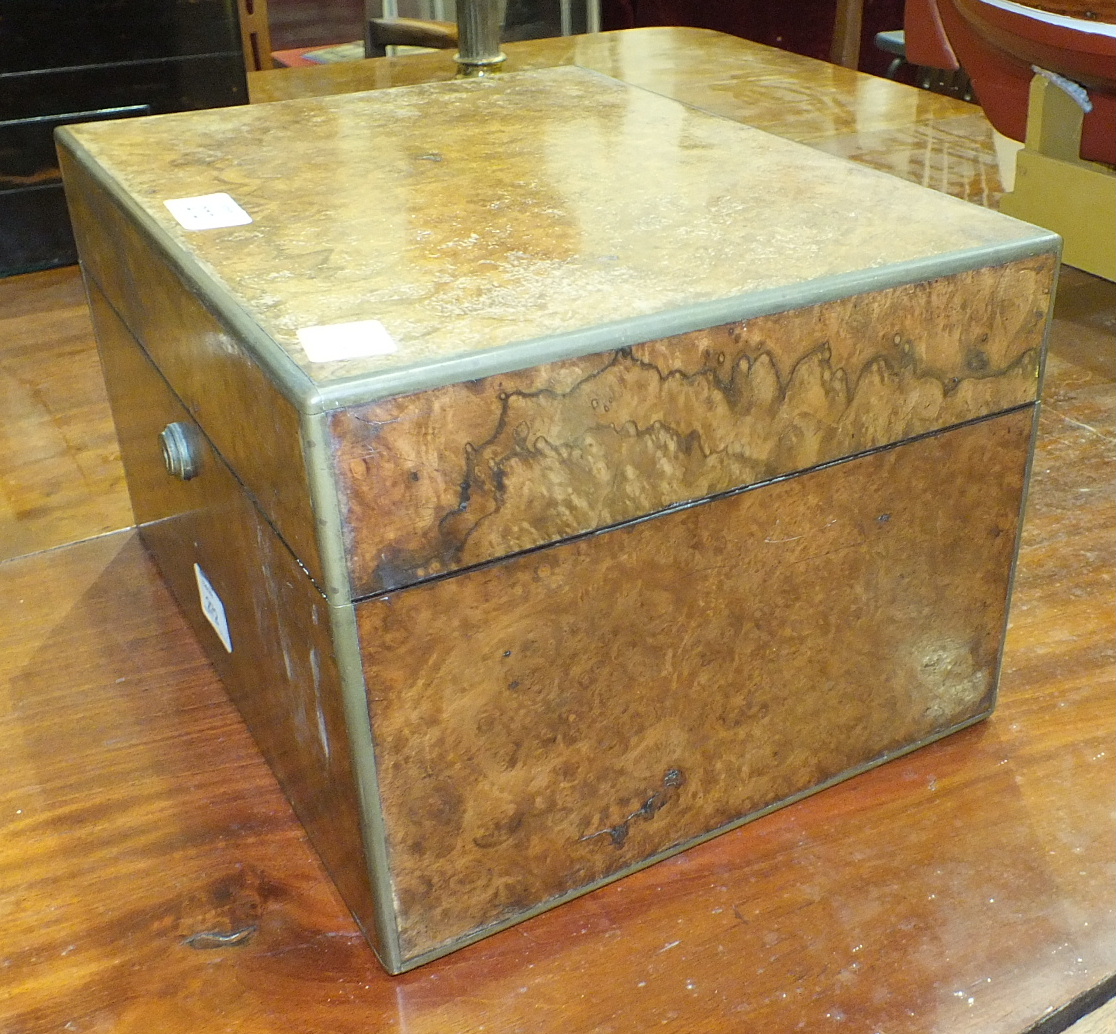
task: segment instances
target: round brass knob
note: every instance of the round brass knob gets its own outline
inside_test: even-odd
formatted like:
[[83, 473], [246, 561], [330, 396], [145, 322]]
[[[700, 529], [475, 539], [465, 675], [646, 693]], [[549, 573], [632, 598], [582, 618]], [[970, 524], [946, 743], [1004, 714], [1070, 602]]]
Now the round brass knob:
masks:
[[192, 479], [200, 472], [201, 462], [201, 455], [197, 440], [197, 433], [190, 425], [182, 422], [172, 422], [161, 432], [160, 437], [163, 459], [168, 473], [185, 481]]

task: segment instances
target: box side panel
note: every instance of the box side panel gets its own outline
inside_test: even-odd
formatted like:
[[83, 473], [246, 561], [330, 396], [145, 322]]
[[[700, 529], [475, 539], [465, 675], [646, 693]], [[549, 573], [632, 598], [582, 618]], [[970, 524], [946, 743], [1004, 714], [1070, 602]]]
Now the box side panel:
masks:
[[435, 950], [987, 713], [992, 707], [1034, 408], [1029, 407], [710, 502], [362, 602], [357, 607], [404, 958]]
[[259, 503], [261, 509], [317, 581], [322, 584], [322, 571], [300, 434], [300, 416], [294, 405], [278, 391], [230, 332], [199, 300], [199, 293], [181, 278], [99, 185], [63, 147], [60, 155], [74, 230], [85, 275], [94, 282], [220, 452]]
[[893, 443], [1034, 401], [1057, 256], [1041, 256], [756, 319], [337, 412], [333, 416], [334, 454], [355, 597], [372, 594]]
[[[331, 640], [330, 608], [280, 539], [247, 499], [242, 488], [201, 433], [95, 285], [90, 288], [92, 310], [133, 504], [143, 539], [282, 786], [347, 904], [379, 951], [380, 946], [361, 835], [361, 821], [338, 675]], [[159, 434], [173, 420], [186, 426], [200, 470], [189, 482], [168, 475], [163, 462]], [[204, 612], [197, 565], [208, 584], [209, 620]], [[216, 628], [223, 624], [228, 650]]]

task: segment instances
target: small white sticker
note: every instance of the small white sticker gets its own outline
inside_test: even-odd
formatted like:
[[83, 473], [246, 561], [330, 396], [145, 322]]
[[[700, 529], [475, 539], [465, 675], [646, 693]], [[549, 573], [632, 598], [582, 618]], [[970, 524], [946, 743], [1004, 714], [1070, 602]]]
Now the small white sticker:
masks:
[[392, 354], [398, 351], [398, 345], [381, 322], [376, 320], [366, 320], [305, 328], [297, 332], [298, 339], [304, 350], [309, 361], [317, 363]]
[[165, 205], [184, 228], [190, 230], [203, 230], [251, 224], [254, 220], [228, 193], [215, 193], [202, 196], [174, 199], [164, 201]]
[[231, 638], [225, 610], [221, 599], [201, 568], [196, 563], [193, 565], [197, 581], [202, 612], [219, 637], [227, 652], [232, 653]]

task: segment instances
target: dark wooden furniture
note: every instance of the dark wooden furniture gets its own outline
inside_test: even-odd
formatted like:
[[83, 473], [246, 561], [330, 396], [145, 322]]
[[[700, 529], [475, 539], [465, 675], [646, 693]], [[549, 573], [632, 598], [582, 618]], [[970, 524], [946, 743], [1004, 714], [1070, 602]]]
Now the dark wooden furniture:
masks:
[[232, 0], [46, 0], [0, 0], [0, 276], [77, 261], [51, 136], [56, 127], [70, 123], [241, 103], [246, 100], [244, 69], [235, 6]]
[[384, 57], [389, 46], [405, 46], [444, 49], [456, 48], [458, 43], [456, 23], [401, 18], [389, 19], [371, 17], [366, 20], [365, 52], [367, 57]]

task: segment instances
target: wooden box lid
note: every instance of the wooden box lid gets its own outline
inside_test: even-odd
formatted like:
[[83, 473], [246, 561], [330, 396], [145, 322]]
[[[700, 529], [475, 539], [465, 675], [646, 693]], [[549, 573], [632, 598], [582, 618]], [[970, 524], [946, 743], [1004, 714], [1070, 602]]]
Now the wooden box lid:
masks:
[[[493, 375], [1056, 250], [1054, 234], [575, 67], [564, 67], [481, 79], [73, 127], [62, 132], [68, 147], [198, 287], [211, 308], [245, 332], [245, 343], [284, 393], [304, 412], [318, 412]], [[252, 219], [245, 225], [188, 231], [164, 202], [226, 192]], [[325, 327], [330, 347], [376, 348], [383, 354], [313, 362], [299, 331]], [[347, 336], [337, 325], [382, 323], [382, 336]]]

